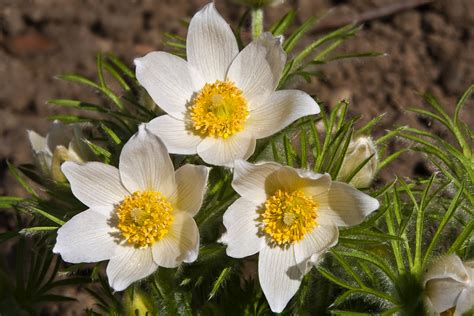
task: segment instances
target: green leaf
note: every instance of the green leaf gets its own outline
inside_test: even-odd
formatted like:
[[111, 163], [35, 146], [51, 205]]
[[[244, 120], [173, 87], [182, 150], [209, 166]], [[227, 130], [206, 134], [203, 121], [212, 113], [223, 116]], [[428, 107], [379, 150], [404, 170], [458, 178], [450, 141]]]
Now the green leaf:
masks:
[[387, 56], [387, 54], [378, 52], [349, 52], [351, 53], [339, 54], [337, 55], [326, 59], [326, 61], [333, 61], [342, 59], [357, 58], [377, 57], [383, 56]]
[[214, 283], [212, 287], [212, 289], [208, 297], [208, 300], [210, 300], [216, 295], [218, 290], [222, 287], [226, 280], [228, 280], [232, 272], [232, 268], [230, 267], [225, 267], [221, 272], [219, 276]]
[[26, 210], [27, 210], [42, 216], [59, 225], [62, 226], [65, 222], [51, 214], [37, 207], [30, 205], [28, 206], [24, 206]]
[[75, 108], [83, 110], [99, 112], [103, 113], [107, 111], [97, 105], [77, 100], [65, 99], [53, 99], [46, 102], [49, 104], [64, 107]]
[[5, 209], [10, 208], [22, 201], [24, 200], [24, 198], [8, 196], [0, 196], [0, 209]]
[[372, 131], [372, 128], [376, 125], [385, 117], [386, 113], [384, 113], [372, 119], [362, 127], [361, 128], [357, 130], [356, 134], [357, 136], [361, 135], [368, 134]]
[[292, 9], [284, 16], [272, 26], [271, 26], [269, 31], [275, 36], [282, 35], [292, 24], [297, 15], [295, 10]]
[[317, 20], [318, 19], [314, 17], [310, 17], [299, 27], [294, 31], [283, 44], [283, 47], [286, 52], [289, 53], [294, 49], [296, 45], [302, 37], [309, 29], [313, 27]]
[[133, 71], [128, 67], [117, 57], [111, 53], [108, 53], [107, 56], [108, 59], [119, 69], [127, 76], [132, 79], [135, 79], [135, 75]]
[[440, 237], [445, 227], [458, 208], [462, 200], [461, 198], [463, 193], [464, 187], [461, 187], [461, 189], [457, 191], [456, 195], [451, 202], [449, 207], [438, 226], [435, 233], [431, 239], [425, 253], [423, 260], [423, 266], [426, 264], [430, 257], [431, 253], [436, 245], [438, 240]]
[[28, 193], [37, 198], [38, 196], [34, 189], [31, 187], [23, 176], [22, 172], [15, 167], [14, 165], [7, 161], [7, 165], [10, 173], [17, 181]]
[[122, 141], [118, 135], [111, 129], [108, 127], [103, 123], [101, 123], [100, 126], [101, 128], [107, 135], [116, 145], [120, 145], [122, 142]]

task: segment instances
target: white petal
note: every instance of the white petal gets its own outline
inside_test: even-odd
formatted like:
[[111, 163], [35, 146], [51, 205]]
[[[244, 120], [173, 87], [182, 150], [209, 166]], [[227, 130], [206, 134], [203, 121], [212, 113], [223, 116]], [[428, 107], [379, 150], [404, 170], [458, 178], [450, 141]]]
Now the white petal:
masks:
[[49, 130], [46, 139], [47, 145], [51, 153], [53, 153], [56, 147], [61, 145], [67, 147], [72, 138], [72, 132], [70, 128], [59, 121], [54, 121]]
[[34, 152], [44, 151], [48, 149], [47, 148], [46, 138], [40, 135], [34, 131], [33, 130], [29, 130], [27, 131], [29, 140], [32, 148]]
[[445, 311], [456, 305], [456, 301], [461, 293], [465, 288], [464, 284], [449, 278], [443, 279], [433, 279], [427, 282], [425, 289], [426, 293], [435, 309], [439, 313]]
[[281, 37], [274, 37], [270, 32], [265, 32], [255, 41], [254, 41], [248, 45], [260, 45], [266, 48], [266, 59], [270, 67], [271, 71], [273, 75], [273, 91], [277, 88], [279, 81], [286, 62], [286, 54], [282, 47], [282, 41]]
[[252, 255], [260, 251], [265, 244], [264, 238], [259, 236], [259, 231], [257, 219], [259, 215], [257, 212], [258, 205], [243, 198], [239, 198], [225, 211], [223, 218], [223, 223], [227, 230], [222, 236], [219, 241], [227, 245], [226, 252], [228, 256], [235, 258], [241, 258]]
[[169, 201], [174, 205], [175, 209], [186, 212], [192, 216], [196, 215], [201, 208], [204, 196], [206, 190], [209, 168], [203, 166], [199, 166], [187, 164], [178, 169], [175, 174], [177, 190], [169, 197]]
[[275, 248], [265, 247], [260, 251], [258, 268], [260, 284], [267, 300], [273, 312], [278, 313], [282, 311], [298, 289], [302, 279], [302, 275], [296, 264], [293, 247], [284, 248], [276, 247]]
[[280, 164], [272, 162], [268, 162], [256, 164], [252, 164], [242, 160], [236, 160], [234, 163], [234, 177], [232, 182], [232, 186], [237, 193], [249, 200], [259, 203], [264, 202], [268, 196], [273, 194], [278, 188], [279, 183], [276, 181], [272, 181], [273, 177], [270, 177], [271, 174], [283, 167]]
[[159, 138], [147, 130], [143, 123], [136, 134], [132, 136], [128, 142], [123, 147], [120, 157], [119, 168], [121, 180], [124, 185], [130, 192], [150, 190], [154, 191], [158, 191], [168, 196], [175, 190], [174, 167], [165, 146]]
[[83, 203], [89, 207], [100, 206], [109, 206], [121, 202], [126, 196], [131, 194], [122, 186], [119, 176], [118, 168], [98, 162], [90, 162], [80, 165], [70, 161], [66, 161], [60, 168], [70, 183], [72, 193]]
[[267, 137], [276, 133], [289, 125], [296, 120], [302, 117], [319, 113], [320, 109], [316, 102], [309, 95], [302, 91], [296, 90], [281, 90], [273, 93], [266, 99], [256, 100], [251, 106], [250, 112], [246, 128], [258, 139]]
[[302, 273], [305, 274], [319, 261], [320, 256], [326, 252], [330, 248], [337, 244], [339, 234], [337, 226], [334, 224], [331, 225], [321, 224], [314, 228], [312, 232], [308, 233], [300, 242], [294, 245], [295, 253], [295, 258]]
[[289, 191], [297, 190], [301, 190], [307, 194], [305, 195], [312, 196], [322, 194], [328, 191], [331, 184], [331, 179], [329, 174], [320, 174], [312, 172], [308, 170], [295, 169], [287, 166], [282, 166], [276, 173], [271, 175], [272, 178], [276, 178], [276, 181], [278, 181], [280, 187]]
[[196, 260], [199, 252], [199, 232], [196, 224], [193, 218], [188, 214], [184, 212], [179, 212], [174, 214], [174, 220], [167, 235], [161, 240], [156, 243], [152, 246], [153, 260], [160, 266], [171, 268], [177, 267], [181, 262], [192, 262]]
[[198, 70], [206, 82], [212, 83], [218, 80], [224, 80], [227, 71], [232, 61], [238, 53], [238, 46], [234, 35], [230, 27], [222, 17], [216, 10], [213, 2], [211, 2], [193, 16], [190, 23], [187, 38], [186, 48], [187, 50], [187, 58], [190, 65]]
[[351, 226], [360, 224], [365, 218], [368, 215], [379, 208], [379, 202], [375, 199], [347, 184], [333, 181], [328, 191], [315, 197], [319, 205], [318, 214], [322, 219], [330, 219], [339, 226]]
[[207, 163], [214, 165], [232, 167], [235, 159], [247, 159], [251, 156], [255, 149], [256, 143], [256, 139], [246, 133], [239, 133], [233, 135], [226, 139], [221, 138], [207, 137], [198, 145], [197, 150], [199, 156]]
[[425, 283], [432, 279], [437, 279], [450, 278], [459, 282], [468, 283], [470, 279], [470, 276], [465, 266], [461, 260], [457, 255], [452, 254], [450, 255], [444, 256], [437, 259], [428, 267], [424, 274], [424, 281]]
[[131, 283], [146, 277], [155, 271], [158, 267], [152, 257], [152, 252], [150, 247], [142, 248], [136, 248], [130, 245], [118, 247], [116, 254], [109, 262], [106, 271], [109, 281], [110, 286], [117, 291], [125, 290]]
[[192, 99], [192, 95], [204, 85], [204, 81], [196, 70], [189, 66], [185, 60], [171, 54], [163, 52], [151, 52], [144, 57], [135, 59], [136, 71], [136, 75], [137, 79], [146, 90], [157, 105], [169, 114], [177, 118], [183, 118], [188, 102]]
[[275, 90], [273, 73], [266, 58], [267, 54], [267, 50], [265, 46], [257, 43], [252, 44], [254, 45], [249, 45], [240, 52], [232, 63], [227, 74], [227, 79], [235, 83], [238, 88], [242, 90], [246, 99], [249, 103], [250, 111], [252, 104], [252, 100], [260, 96], [268, 97]]
[[116, 239], [117, 230], [110, 226], [110, 214], [113, 210], [112, 206], [107, 207], [89, 209], [76, 215], [58, 229], [56, 243], [52, 252], [60, 254], [63, 260], [71, 263], [92, 262], [96, 262], [109, 259], [114, 256], [114, 252], [118, 246], [118, 242]]
[[454, 316], [461, 316], [466, 314], [465, 313], [471, 312], [470, 313], [465, 315], [472, 315], [473, 315], [472, 312], [474, 312], [474, 290], [473, 286], [468, 288], [464, 289], [459, 296], [457, 301], [456, 308]]
[[170, 153], [186, 155], [192, 155], [197, 153], [197, 146], [202, 141], [201, 137], [195, 134], [187, 128], [185, 121], [176, 119], [168, 115], [163, 115], [154, 119], [148, 123], [147, 128], [162, 140]]

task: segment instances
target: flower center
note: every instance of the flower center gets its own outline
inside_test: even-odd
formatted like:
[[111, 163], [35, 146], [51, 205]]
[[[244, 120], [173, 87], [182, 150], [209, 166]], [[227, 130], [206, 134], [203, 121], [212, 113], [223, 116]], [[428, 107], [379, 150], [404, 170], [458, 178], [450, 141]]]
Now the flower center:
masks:
[[267, 199], [260, 211], [261, 231], [269, 237], [271, 241], [281, 246], [302, 240], [305, 234], [316, 226], [317, 209], [319, 205], [302, 191], [297, 191], [289, 192], [282, 190], [277, 190], [274, 195]]
[[138, 191], [127, 197], [115, 208], [118, 218], [118, 228], [126, 239], [130, 243], [140, 248], [149, 246], [160, 240], [167, 234], [174, 219], [172, 213], [173, 209], [171, 204], [160, 192], [152, 191]]
[[243, 92], [235, 86], [233, 82], [217, 80], [214, 84], [206, 84], [194, 98], [190, 110], [190, 115], [193, 127], [196, 132], [203, 136], [208, 136], [226, 138], [242, 130], [247, 119], [249, 113], [246, 100], [243, 95]]

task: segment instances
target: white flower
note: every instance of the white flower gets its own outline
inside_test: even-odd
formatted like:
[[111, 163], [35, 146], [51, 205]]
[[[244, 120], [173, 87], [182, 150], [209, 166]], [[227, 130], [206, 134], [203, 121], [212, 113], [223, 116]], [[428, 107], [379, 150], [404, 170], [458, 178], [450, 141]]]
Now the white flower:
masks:
[[425, 272], [423, 282], [428, 300], [435, 312], [439, 314], [452, 308], [455, 307], [454, 316], [460, 316], [467, 312], [471, 311], [474, 307], [474, 261], [467, 262], [463, 263], [457, 255], [450, 255], [437, 259]]
[[303, 277], [319, 259], [322, 254], [338, 242], [338, 226], [348, 226], [360, 224], [365, 217], [379, 207], [378, 201], [347, 184], [333, 181], [328, 174], [318, 174], [281, 165], [271, 162], [254, 165], [238, 159], [235, 163], [233, 187], [241, 197], [234, 202], [224, 214], [224, 224], [227, 230], [220, 240], [227, 245], [227, 254], [237, 259], [259, 253], [258, 273], [261, 286], [273, 312], [281, 312], [298, 289]]
[[265, 138], [279, 131], [297, 119], [307, 115], [319, 113], [319, 107], [309, 95], [299, 90], [289, 90], [275, 91], [286, 61], [286, 55], [281, 46], [281, 40], [268, 33], [264, 34], [257, 40], [251, 43], [239, 53], [237, 42], [230, 27], [215, 9], [214, 4], [210, 3], [194, 15], [190, 23], [187, 38], [187, 61], [165, 52], [154, 52], [135, 60], [137, 78], [153, 99], [167, 114], [156, 118], [150, 122], [150, 130], [161, 138], [171, 153], [184, 154], [197, 154], [206, 162], [214, 165], [231, 166], [235, 159], [248, 159], [255, 150], [256, 139]]
[[71, 162], [65, 162], [61, 168], [70, 183], [73, 194], [90, 209], [75, 216], [59, 229], [56, 244], [52, 252], [61, 254], [64, 261], [73, 263], [109, 260], [106, 272], [111, 286], [116, 290], [122, 290], [135, 281], [143, 278], [154, 272], [160, 266], [171, 268], [177, 266], [182, 262], [192, 262], [197, 258], [199, 246], [199, 232], [193, 217], [200, 209], [208, 175], [208, 167], [187, 164], [175, 171], [171, 160], [164, 145], [156, 136], [147, 131], [145, 125], [141, 125], [138, 132], [124, 146], [120, 156], [119, 168], [97, 162], [91, 162], [81, 165]]
[[349, 145], [338, 175], [336, 180], [344, 181], [346, 182], [349, 176], [367, 159], [372, 156], [372, 157], [357, 173], [350, 181], [349, 183], [358, 188], [364, 188], [369, 187], [376, 174], [378, 161], [377, 152], [373, 140], [369, 137], [360, 137], [354, 140], [351, 140]]
[[92, 153], [82, 139], [82, 130], [78, 125], [70, 126], [66, 126], [58, 121], [54, 121], [45, 138], [34, 131], [28, 129], [28, 136], [33, 152], [33, 157], [35, 165], [43, 177], [57, 181], [64, 181], [65, 179], [60, 169], [61, 164], [65, 161], [69, 160], [79, 162], [90, 161], [93, 157]]

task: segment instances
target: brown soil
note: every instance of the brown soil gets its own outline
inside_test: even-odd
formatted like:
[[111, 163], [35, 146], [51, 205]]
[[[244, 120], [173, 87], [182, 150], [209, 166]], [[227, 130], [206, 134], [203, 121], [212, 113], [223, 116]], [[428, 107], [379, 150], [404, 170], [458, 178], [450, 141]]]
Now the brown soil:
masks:
[[[179, 18], [190, 16], [209, 0], [128, 0], [123, 1], [109, 0], [58, 0], [0, 0], [0, 115], [3, 119], [0, 128], [0, 195], [24, 194], [7, 173], [6, 160], [18, 164], [32, 161], [25, 129], [33, 129], [43, 134], [47, 131], [48, 124], [45, 117], [60, 111], [44, 103], [50, 98], [76, 98], [91, 101], [97, 100], [98, 96], [87, 90], [54, 79], [55, 74], [76, 73], [95, 78], [95, 53], [99, 51], [112, 51], [131, 65], [132, 59], [152, 50], [162, 50], [163, 32], [177, 33], [184, 36], [186, 32]], [[472, 0], [441, 0], [413, 9], [367, 22], [359, 35], [341, 48], [345, 51], [377, 51], [387, 53], [385, 57], [336, 62], [323, 67], [324, 77], [304, 86], [306, 90], [328, 104], [333, 104], [338, 98], [351, 97], [351, 114], [363, 114], [366, 120], [384, 112], [388, 114], [375, 133], [379, 135], [386, 129], [405, 124], [420, 128], [439, 129], [437, 125], [406, 112], [407, 107], [422, 104], [417, 92], [429, 90], [452, 110], [457, 98], [474, 80], [474, 6]], [[293, 0], [280, 7], [269, 9], [267, 20], [268, 24], [280, 17], [291, 5], [298, 8], [298, 21], [302, 21], [311, 15], [320, 15], [335, 7], [324, 20], [336, 21], [397, 2], [412, 2], [407, 0]], [[420, 157], [404, 156], [394, 166], [394, 173], [402, 175], [421, 175], [429, 168]], [[234, 26], [243, 9], [224, 0], [219, 0], [216, 6]], [[464, 117], [473, 127], [472, 105], [471, 99], [464, 112]], [[315, 32], [309, 36], [317, 37], [322, 34]]]

